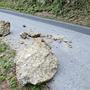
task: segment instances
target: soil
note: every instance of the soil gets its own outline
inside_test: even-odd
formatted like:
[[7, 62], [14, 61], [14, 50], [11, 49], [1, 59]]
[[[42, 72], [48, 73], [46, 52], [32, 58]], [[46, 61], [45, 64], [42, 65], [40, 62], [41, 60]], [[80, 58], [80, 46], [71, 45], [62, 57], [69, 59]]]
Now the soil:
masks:
[[8, 81], [3, 81], [0, 85], [0, 90], [11, 90], [7, 82]]

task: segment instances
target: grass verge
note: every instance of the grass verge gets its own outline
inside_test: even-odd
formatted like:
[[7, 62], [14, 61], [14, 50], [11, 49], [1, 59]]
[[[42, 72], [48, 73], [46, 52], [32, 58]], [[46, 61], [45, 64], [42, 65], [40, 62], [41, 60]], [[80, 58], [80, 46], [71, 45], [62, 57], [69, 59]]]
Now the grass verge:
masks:
[[11, 90], [16, 90], [14, 88], [18, 87], [17, 86], [16, 82], [17, 84], [17, 82], [15, 74], [15, 65], [13, 61], [15, 55], [15, 51], [11, 49], [10, 48], [9, 46], [4, 43], [5, 42], [0, 41], [0, 86], [1, 84], [0, 88], [2, 88], [2, 83], [6, 81], [7, 82], [9, 87], [13, 89]]

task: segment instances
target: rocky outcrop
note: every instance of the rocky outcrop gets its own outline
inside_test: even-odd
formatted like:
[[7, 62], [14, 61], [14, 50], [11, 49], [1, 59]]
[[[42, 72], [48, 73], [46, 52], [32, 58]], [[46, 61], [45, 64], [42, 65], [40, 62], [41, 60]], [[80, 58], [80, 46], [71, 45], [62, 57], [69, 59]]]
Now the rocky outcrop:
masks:
[[9, 34], [10, 32], [10, 23], [9, 22], [1, 21], [0, 22], [0, 36], [5, 36]]
[[51, 79], [52, 79], [55, 74], [57, 70], [57, 59], [55, 55], [51, 52], [51, 50], [50, 46], [41, 39], [39, 38], [35, 38], [31, 45], [29, 46], [31, 47], [27, 47], [22, 50], [19, 50], [19, 52], [17, 54], [15, 62], [16, 62], [16, 74], [17, 78], [20, 83], [20, 84], [24, 85], [28, 83], [34, 84], [34, 85], [42, 83]]

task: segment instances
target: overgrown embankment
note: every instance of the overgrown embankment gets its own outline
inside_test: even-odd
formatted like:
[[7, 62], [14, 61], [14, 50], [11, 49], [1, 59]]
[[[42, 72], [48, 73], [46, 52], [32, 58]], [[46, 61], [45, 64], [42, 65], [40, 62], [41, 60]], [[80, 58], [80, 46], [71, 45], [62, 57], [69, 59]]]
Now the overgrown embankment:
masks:
[[55, 19], [64, 21], [68, 22], [75, 23], [87, 26], [90, 26], [90, 0], [0, 0], [0, 7], [8, 8], [20, 11], [21, 12], [23, 12], [33, 14], [42, 16], [50, 18], [55, 18]]

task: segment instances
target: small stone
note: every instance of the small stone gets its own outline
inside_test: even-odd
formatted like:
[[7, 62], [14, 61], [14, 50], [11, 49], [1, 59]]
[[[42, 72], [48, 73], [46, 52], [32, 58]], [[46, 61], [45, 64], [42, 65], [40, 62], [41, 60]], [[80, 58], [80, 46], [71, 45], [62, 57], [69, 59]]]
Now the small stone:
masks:
[[24, 44], [23, 40], [21, 43], [20, 41], [20, 44]]
[[69, 48], [72, 48], [72, 45], [68, 45]]
[[72, 45], [70, 43], [66, 42], [64, 42], [64, 46], [70, 48], [72, 48]]
[[22, 39], [27, 39], [28, 37], [28, 33], [26, 32], [24, 32], [20, 35]]
[[65, 46], [66, 47], [72, 48], [72, 44], [71, 46], [72, 41], [64, 40]]
[[26, 26], [27, 25], [23, 25], [24, 29]]
[[29, 37], [36, 38], [41, 37], [41, 34], [37, 32], [30, 32], [28, 33]]
[[10, 34], [10, 22], [0, 21], [0, 38], [1, 36], [5, 36], [9, 34]]
[[5, 53], [1, 53], [3, 54], [0, 54], [0, 58], [4, 57], [5, 55]]
[[36, 38], [41, 37], [41, 34], [37, 32], [23, 32], [20, 36], [22, 37], [20, 38], [26, 39], [30, 37], [32, 38]]
[[48, 35], [46, 36], [48, 39], [52, 39], [52, 35]]
[[52, 38], [53, 40], [58, 41], [56, 40], [63, 41], [64, 40], [64, 36], [57, 35], [53, 35]]

